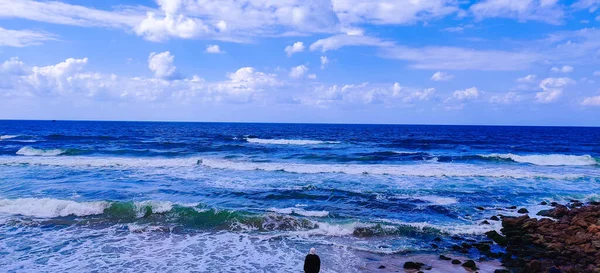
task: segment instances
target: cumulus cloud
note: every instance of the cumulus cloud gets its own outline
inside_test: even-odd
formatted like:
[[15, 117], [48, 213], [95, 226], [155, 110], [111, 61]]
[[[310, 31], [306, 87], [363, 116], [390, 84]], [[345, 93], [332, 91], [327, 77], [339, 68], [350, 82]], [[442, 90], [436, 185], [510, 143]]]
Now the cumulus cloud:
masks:
[[287, 56], [290, 57], [295, 53], [303, 52], [305, 48], [303, 42], [296, 42], [292, 45], [286, 46], [284, 50], [285, 53], [286, 51]]
[[386, 24], [411, 24], [416, 22], [444, 16], [451, 14], [459, 10], [457, 1], [447, 0], [415, 1], [402, 1], [384, 0], [380, 1], [366, 0], [332, 0], [334, 10], [338, 16], [341, 22], [348, 24], [354, 24], [369, 23], [381, 25]]
[[297, 79], [303, 77], [305, 73], [309, 70], [307, 66], [303, 65], [298, 65], [300, 66], [293, 67], [290, 71], [289, 76]]
[[556, 101], [561, 95], [565, 87], [577, 83], [572, 79], [565, 77], [560, 78], [548, 78], [544, 79], [540, 82], [539, 87], [544, 91], [536, 93], [535, 98], [537, 102], [542, 103], [550, 103]]
[[473, 4], [470, 8], [471, 13], [478, 19], [493, 18], [510, 18], [518, 20], [522, 22], [531, 21], [539, 21], [551, 24], [561, 24], [564, 17], [564, 12], [560, 4], [558, 4], [558, 0], [486, 0]]
[[0, 37], [2, 37], [0, 40], [0, 46], [21, 47], [36, 45], [41, 45], [43, 41], [56, 40], [55, 35], [49, 33], [29, 30], [11, 30], [0, 27]]
[[329, 59], [325, 56], [321, 56], [320, 59], [321, 65], [321, 69], [325, 69], [328, 65], [329, 63]]
[[431, 80], [436, 81], [448, 81], [453, 79], [455, 77], [452, 75], [444, 72], [438, 71], [432, 75]]
[[208, 53], [217, 54], [221, 53], [225, 53], [225, 52], [221, 50], [219, 45], [207, 45], [205, 52]]
[[462, 90], [457, 90], [453, 92], [452, 97], [452, 98], [460, 101], [469, 100], [475, 99], [479, 97], [479, 92], [477, 88], [475, 87], [471, 87], [473, 88], [469, 88]]
[[584, 98], [584, 99], [581, 103], [582, 105], [587, 106], [600, 106], [600, 95], [598, 96], [596, 96]]
[[[214, 82], [207, 82], [196, 75], [189, 78], [139, 77], [124, 77], [112, 74], [106, 74], [86, 71], [85, 67], [88, 62], [87, 58], [76, 59], [71, 58], [54, 65], [40, 67], [36, 66], [29, 67], [17, 58], [12, 58], [3, 63], [0, 67], [0, 96], [19, 97], [57, 97], [65, 100], [78, 101], [82, 99], [101, 101], [107, 100], [124, 101], [147, 101], [160, 103], [169, 102], [185, 103], [194, 100], [198, 102], [216, 102], [247, 103], [259, 98], [267, 98], [263, 94], [283, 85], [274, 74], [269, 74], [257, 71], [251, 67], [245, 67], [226, 75], [226, 80]], [[155, 70], [165, 74], [169, 74], [170, 68]], [[158, 66], [163, 64], [159, 62]]]
[[557, 67], [552, 67], [551, 70], [553, 72], [569, 73], [575, 70], [574, 69], [572, 66], [565, 65], [567, 66]]
[[517, 82], [522, 83], [532, 83], [537, 81], [537, 76], [533, 74], [531, 74], [524, 77], [520, 78], [517, 79]]
[[391, 85], [381, 84], [375, 85], [365, 82], [360, 84], [352, 84], [325, 86], [320, 86], [315, 89], [315, 94], [309, 97], [304, 99], [304, 103], [322, 106], [333, 104], [348, 104], [352, 105], [371, 104], [384, 104], [388, 106], [394, 106], [400, 104], [405, 104], [409, 105], [419, 101], [427, 101], [435, 97], [436, 90], [433, 88], [420, 89], [401, 86], [398, 82]]
[[349, 35], [341, 34], [318, 40], [310, 45], [310, 51], [319, 51], [324, 52], [332, 50], [336, 50], [343, 47], [350, 46], [369, 46], [386, 47], [393, 46], [393, 42], [384, 41], [378, 38], [366, 36]]
[[313, 79], [317, 79], [317, 75], [315, 74], [309, 74], [307, 77], [307, 78], [315, 80]]
[[176, 68], [173, 63], [174, 61], [174, 56], [168, 51], [160, 53], [154, 53], [154, 52], [149, 55], [148, 62], [148, 66], [154, 73], [155, 77], [165, 79], [171, 78], [176, 76]]

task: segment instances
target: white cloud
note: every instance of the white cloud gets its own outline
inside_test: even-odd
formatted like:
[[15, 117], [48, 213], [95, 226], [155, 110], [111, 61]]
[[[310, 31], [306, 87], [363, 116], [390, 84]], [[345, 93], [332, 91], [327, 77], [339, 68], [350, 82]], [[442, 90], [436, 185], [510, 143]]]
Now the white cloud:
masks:
[[512, 91], [506, 93], [502, 95], [497, 95], [490, 97], [490, 98], [489, 102], [493, 104], [511, 104], [523, 100], [523, 97], [516, 92]]
[[475, 99], [479, 97], [479, 92], [477, 88], [475, 87], [471, 87], [473, 88], [468, 88], [464, 90], [457, 90], [453, 92], [452, 98], [460, 101], [469, 100]]
[[154, 52], [149, 55], [148, 62], [148, 66], [154, 73], [156, 78], [166, 79], [174, 77], [176, 74], [176, 68], [173, 64], [174, 60], [174, 56], [168, 51], [160, 53], [154, 53]]
[[438, 71], [432, 75], [431, 80], [436, 81], [448, 81], [453, 79], [455, 77], [452, 75], [444, 72]]
[[315, 74], [309, 74], [307, 77], [307, 78], [315, 80], [313, 79], [317, 79], [317, 75]]
[[566, 77], [561, 78], [546, 78], [540, 82], [539, 87], [544, 91], [536, 93], [536, 101], [540, 103], [548, 103], [556, 101], [560, 97], [562, 93], [564, 88], [571, 84], [575, 84], [575, 81]]
[[296, 42], [292, 45], [286, 46], [284, 50], [285, 53], [286, 51], [287, 56], [290, 57], [295, 53], [303, 52], [305, 48], [303, 42]]
[[289, 76], [293, 78], [299, 78], [303, 77], [306, 72], [308, 71], [308, 67], [307, 67], [304, 65], [298, 65], [300, 66], [293, 67], [290, 71]]
[[325, 56], [321, 56], [320, 59], [321, 65], [321, 69], [325, 69], [328, 65], [329, 63], [329, 59]]
[[551, 70], [553, 72], [569, 73], [575, 70], [574, 69], [572, 66], [565, 65], [567, 66], [557, 67], [552, 67]]
[[169, 13], [166, 14], [164, 18], [157, 18], [154, 12], [147, 12], [147, 18], [142, 21], [135, 29], [136, 34], [143, 37], [148, 40], [158, 42], [167, 40], [171, 38], [181, 38], [186, 39], [195, 38], [202, 35], [206, 35], [207, 36], [214, 32], [214, 28], [211, 27], [204, 24], [203, 20], [189, 18], [183, 15], [176, 15]]
[[303, 100], [305, 104], [310, 104], [324, 106], [331, 104], [348, 104], [352, 105], [371, 104], [383, 104], [390, 107], [402, 104], [412, 104], [419, 101], [427, 101], [435, 97], [436, 90], [433, 88], [420, 89], [401, 86], [398, 82], [391, 85], [383, 84], [373, 85], [366, 82], [360, 84], [333, 85], [328, 87], [326, 86], [320, 86], [315, 89], [315, 94], [308, 97]]
[[594, 71], [593, 74], [594, 76], [599, 77], [600, 77], [600, 71]]
[[517, 79], [517, 82], [522, 83], [532, 83], [537, 81], [537, 76], [533, 74], [531, 74], [524, 77], [520, 78]]
[[522, 22], [531, 21], [539, 21], [551, 24], [558, 24], [562, 23], [564, 16], [564, 12], [562, 8], [558, 3], [558, 0], [486, 0], [473, 4], [470, 8], [470, 10], [477, 19], [494, 18], [509, 18], [516, 19]]
[[208, 53], [216, 54], [221, 53], [225, 53], [223, 50], [222, 52], [219, 45], [207, 45], [205, 52]]
[[600, 95], [598, 96], [590, 97], [584, 98], [584, 99], [581, 103], [582, 105], [587, 106], [600, 106]]
[[34, 66], [30, 68], [17, 58], [13, 58], [4, 62], [0, 67], [0, 96], [41, 97], [48, 98], [55, 97], [76, 102], [83, 100], [94, 100], [98, 101], [111, 100], [127, 102], [132, 101], [144, 101], [161, 103], [170, 102], [184, 103], [194, 100], [198, 102], [218, 102], [247, 103], [259, 98], [267, 98], [264, 94], [282, 86], [276, 75], [259, 72], [251, 67], [245, 67], [227, 75], [227, 80], [215, 82], [206, 82], [198, 76], [175, 79], [135, 77], [123, 77], [112, 74], [106, 74], [84, 71], [85, 66], [88, 62], [87, 58], [78, 59], [70, 58], [58, 64], [42, 67]]
[[49, 33], [30, 30], [11, 30], [0, 27], [0, 37], [2, 37], [0, 40], [0, 46], [21, 47], [29, 46], [34, 45], [40, 45], [44, 41], [52, 40], [56, 40], [55, 35]]
[[600, 1], [596, 0], [579, 0], [570, 6], [576, 9], [588, 9], [590, 13], [594, 13], [596, 11], [600, 8]]
[[476, 50], [467, 48], [453, 47], [435, 47], [413, 48], [402, 46], [394, 46], [383, 50], [381, 56], [387, 58], [408, 61], [413, 63], [411, 67], [419, 69], [467, 70], [477, 70], [498, 71], [519, 70], [528, 68], [534, 63], [540, 60], [542, 57], [534, 53], [511, 52], [507, 51], [489, 50]]
[[341, 22], [348, 25], [367, 23], [376, 24], [411, 24], [420, 21], [425, 21], [434, 18], [445, 16], [453, 13], [459, 10], [457, 1], [447, 0], [413, 1], [377, 0], [332, 0], [333, 8]]
[[336, 50], [342, 47], [349, 46], [369, 46], [386, 47], [393, 46], [393, 42], [384, 41], [374, 37], [364, 36], [351, 35], [347, 35], [341, 34], [318, 40], [310, 45], [310, 50], [315, 51], [319, 50], [322, 52], [324, 52], [332, 50]]
[[105, 11], [76, 5], [72, 5], [55, 1], [10, 0], [0, 0], [0, 18], [18, 18], [49, 23], [87, 27], [105, 27], [112, 28], [129, 29], [139, 23], [143, 18], [143, 12], [130, 7], [117, 11]]

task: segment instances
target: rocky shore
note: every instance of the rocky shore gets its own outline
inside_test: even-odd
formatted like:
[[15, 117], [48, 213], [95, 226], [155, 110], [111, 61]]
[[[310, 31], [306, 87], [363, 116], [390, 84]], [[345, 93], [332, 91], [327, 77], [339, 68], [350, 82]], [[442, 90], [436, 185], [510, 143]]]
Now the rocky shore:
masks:
[[[444, 255], [434, 256], [430, 255], [404, 256], [379, 260], [373, 257], [368, 258], [369, 262], [363, 270], [370, 272], [440, 272], [520, 273], [600, 273], [600, 203], [593, 202], [588, 204], [584, 204], [576, 200], [572, 200], [566, 206], [555, 203], [548, 204], [544, 202], [540, 205], [548, 205], [550, 209], [540, 211], [533, 219], [524, 208], [517, 211], [523, 216], [492, 216], [488, 221], [501, 221], [502, 227], [499, 232], [493, 230], [486, 233], [488, 240], [475, 240], [468, 238], [452, 237], [449, 246], [442, 249], [437, 244], [444, 243], [441, 238], [434, 239], [431, 246], [435, 250], [441, 250]], [[474, 253], [480, 257], [474, 261], [469, 258]], [[510, 207], [509, 210], [516, 211], [516, 207]]]
[[487, 233], [488, 237], [498, 244], [506, 248], [506, 252], [502, 258], [502, 263], [512, 272], [518, 273], [522, 272], [533, 273], [539, 272], [592, 273], [600, 272], [600, 203], [594, 203], [585, 205], [575, 199], [569, 204], [565, 206], [554, 203], [552, 209], [540, 211], [538, 215], [548, 218], [536, 219], [526, 215], [518, 217], [503, 217], [501, 235], [493, 231]]

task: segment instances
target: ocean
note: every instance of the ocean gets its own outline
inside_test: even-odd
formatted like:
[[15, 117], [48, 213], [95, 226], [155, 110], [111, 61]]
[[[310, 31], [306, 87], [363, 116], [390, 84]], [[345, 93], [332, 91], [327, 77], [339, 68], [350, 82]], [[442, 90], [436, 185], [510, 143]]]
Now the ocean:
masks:
[[[520, 215], [511, 205], [534, 213], [546, 207], [539, 202], [567, 202], [572, 199], [587, 201], [600, 199], [600, 128], [391, 125], [203, 123], [59, 121], [0, 121], [0, 272], [302, 272], [302, 262], [309, 248], [315, 247], [322, 260], [322, 272], [360, 272], [369, 256], [390, 257], [418, 254], [438, 254], [449, 250], [457, 237], [481, 239], [486, 231], [500, 228], [500, 222], [489, 220], [492, 215]], [[476, 259], [479, 253], [474, 249], [466, 254]], [[430, 245], [438, 237], [442, 239], [435, 248]]]

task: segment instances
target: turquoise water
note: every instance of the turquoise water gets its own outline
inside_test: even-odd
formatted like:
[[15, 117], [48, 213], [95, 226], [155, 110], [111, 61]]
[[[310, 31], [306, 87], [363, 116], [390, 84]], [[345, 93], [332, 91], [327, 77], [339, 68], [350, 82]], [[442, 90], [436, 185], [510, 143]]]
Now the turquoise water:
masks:
[[[441, 252], [453, 242], [452, 236], [479, 238], [485, 232], [499, 227], [497, 222], [482, 226], [482, 221], [499, 212], [495, 209], [514, 205], [534, 211], [544, 208], [540, 201], [595, 200], [600, 189], [600, 128], [443, 126], [186, 123], [0, 121], [0, 270], [9, 272], [72, 271], [140, 271], [257, 272], [301, 272], [303, 257], [310, 247], [316, 247], [323, 261], [324, 272], [356, 272], [364, 262], [363, 253], [388, 255]], [[443, 237], [440, 250], [431, 249], [430, 242], [437, 237]], [[502, 215], [517, 214], [514, 210], [503, 209]]]

